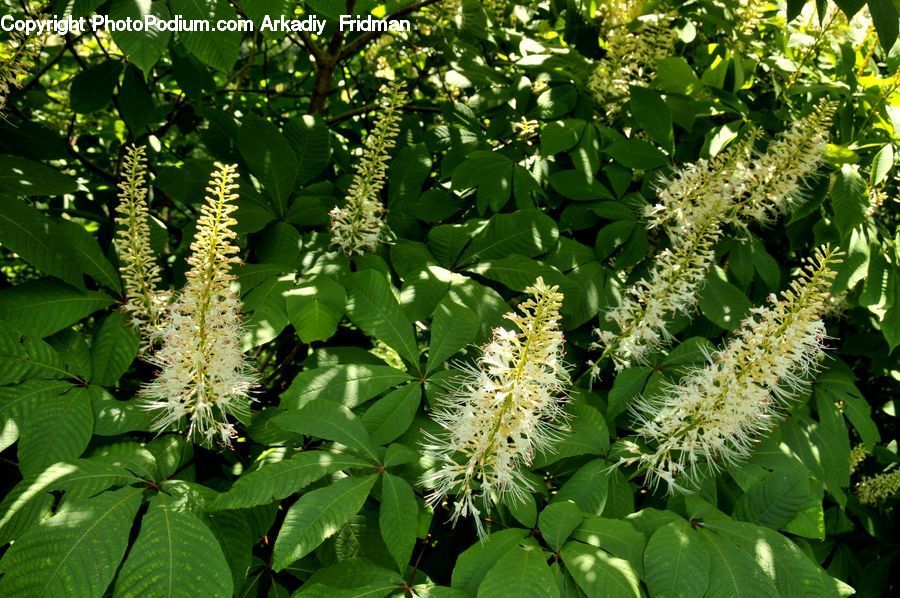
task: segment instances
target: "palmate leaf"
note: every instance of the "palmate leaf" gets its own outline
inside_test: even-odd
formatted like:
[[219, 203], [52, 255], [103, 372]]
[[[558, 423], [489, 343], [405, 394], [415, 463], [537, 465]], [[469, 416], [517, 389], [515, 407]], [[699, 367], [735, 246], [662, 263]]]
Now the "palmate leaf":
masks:
[[540, 548], [516, 546], [501, 557], [489, 571], [479, 586], [477, 596], [488, 598], [496, 596], [510, 596], [534, 598], [558, 598], [560, 593], [547, 562], [548, 555]]
[[213, 510], [239, 509], [268, 504], [282, 499], [300, 490], [328, 474], [347, 469], [370, 467], [372, 465], [352, 456], [322, 451], [303, 451], [284, 461], [265, 465], [240, 477], [229, 491], [219, 496], [212, 505]]
[[653, 596], [687, 598], [704, 595], [709, 581], [710, 557], [708, 549], [696, 531], [685, 521], [678, 520], [659, 528], [650, 538], [644, 554], [644, 566], [646, 573], [646, 582]]
[[438, 305], [435, 311], [432, 323], [430, 343], [426, 371], [430, 373], [468, 344], [474, 341], [482, 323], [481, 318], [472, 310], [445, 297]]
[[67, 500], [94, 495], [113, 486], [125, 485], [145, 481], [127, 471], [121, 462], [108, 458], [96, 458], [94, 459], [79, 459], [68, 462], [57, 463], [36, 475], [26, 477], [10, 491], [0, 504], [0, 546], [16, 539], [34, 524], [46, 513], [53, 501], [52, 491], [64, 491]]
[[28, 281], [18, 286], [0, 291], [0, 319], [13, 323], [23, 333], [42, 338], [68, 327], [90, 314], [111, 304], [113, 300], [105, 293], [93, 291], [82, 292], [66, 284], [50, 280]]
[[612, 556], [602, 549], [575, 541], [570, 541], [561, 549], [560, 555], [567, 570], [588, 598], [635, 598], [641, 596], [638, 577], [628, 561]]
[[74, 388], [66, 393], [47, 397], [42, 399], [39, 406], [28, 414], [22, 427], [18, 450], [20, 468], [23, 474], [28, 475], [38, 473], [55, 462], [73, 459], [79, 457], [88, 445], [92, 434], [93, 424], [93, 413], [89, 394], [85, 388]]
[[159, 493], [151, 500], [149, 509], [141, 521], [139, 533], [117, 578], [113, 596], [196, 596], [199, 590], [205, 596], [226, 598], [232, 595], [232, 575], [217, 539], [201, 520], [188, 512], [176, 509], [172, 497]]
[[303, 372], [296, 376], [288, 389], [281, 396], [281, 407], [288, 409], [302, 407], [310, 401], [318, 399], [335, 401], [349, 408], [353, 408], [373, 398], [387, 389], [411, 379], [405, 372], [387, 366], [353, 363], [313, 369]]
[[92, 360], [93, 368], [90, 381], [94, 384], [105, 386], [115, 385], [137, 356], [140, 344], [140, 340], [135, 330], [120, 312], [113, 312], [105, 318], [94, 338], [92, 345]]
[[473, 595], [493, 565], [505, 554], [516, 547], [529, 534], [526, 529], [510, 528], [492, 534], [483, 542], [478, 542], [466, 550], [458, 557], [452, 573], [451, 586], [464, 591], [469, 595]]
[[710, 566], [709, 583], [706, 596], [710, 598], [771, 598], [779, 595], [776, 588], [770, 579], [750, 555], [739, 548], [731, 542], [705, 530], [700, 530], [700, 534], [710, 553]]
[[382, 486], [381, 507], [379, 513], [379, 527], [386, 546], [393, 557], [399, 571], [404, 573], [409, 562], [415, 545], [419, 518], [418, 504], [412, 487], [403, 479], [389, 473], [385, 473], [382, 480]]
[[59, 355], [50, 345], [39, 339], [21, 333], [0, 320], [0, 385], [14, 384], [31, 379], [58, 379], [67, 377], [68, 373]]
[[7, 386], [0, 386], [0, 450], [4, 450], [16, 442], [28, 416], [40, 406], [40, 401], [61, 394], [73, 388], [71, 384], [65, 381], [57, 380], [45, 380], [33, 379], [19, 384]]
[[348, 477], [323, 488], [315, 490], [303, 495], [288, 511], [275, 543], [273, 558], [273, 566], [276, 571], [280, 571], [295, 561], [308, 554], [334, 534], [354, 515], [359, 511], [379, 476], [371, 475], [366, 477]]
[[275, 424], [287, 431], [338, 442], [345, 445], [352, 451], [362, 454], [373, 461], [377, 461], [375, 448], [367, 431], [363, 425], [349, 409], [338, 403], [324, 400], [309, 401], [302, 409], [286, 411], [275, 418]]
[[128, 536], [144, 489], [124, 488], [93, 497], [65, 503], [57, 514], [32, 528], [13, 544], [0, 562], [0, 569], [4, 574], [0, 581], [0, 596], [59, 596], [63, 595], [98, 596], [103, 594], [113, 577], [128, 544]]

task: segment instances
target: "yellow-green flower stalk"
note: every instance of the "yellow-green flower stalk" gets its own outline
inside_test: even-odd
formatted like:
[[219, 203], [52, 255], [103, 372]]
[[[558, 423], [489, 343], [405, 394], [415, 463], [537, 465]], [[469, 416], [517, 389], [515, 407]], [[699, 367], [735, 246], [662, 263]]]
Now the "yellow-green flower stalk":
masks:
[[428, 498], [433, 505], [449, 495], [456, 495], [451, 519], [454, 523], [462, 516], [473, 516], [480, 536], [484, 533], [479, 516], [478, 500], [487, 508], [492, 498], [500, 501], [506, 494], [519, 501], [532, 487], [522, 471], [532, 463], [536, 452], [551, 450], [565, 424], [564, 404], [566, 400], [565, 383], [568, 378], [563, 362], [563, 336], [559, 328], [560, 313], [563, 297], [556, 286], [549, 286], [540, 278], [525, 291], [532, 296], [519, 305], [520, 313], [510, 313], [505, 316], [515, 325], [515, 329], [495, 328], [491, 342], [484, 346], [476, 365], [467, 371], [464, 380], [454, 392], [443, 398], [433, 417], [443, 429], [443, 433], [427, 436], [424, 446], [426, 455], [435, 461], [437, 469], [422, 480], [433, 491]]
[[819, 250], [779, 299], [771, 296], [771, 306], [754, 308], [729, 342], [710, 356], [708, 365], [688, 372], [677, 385], [655, 398], [642, 399], [633, 410], [638, 422], [636, 432], [643, 448], [634, 443], [630, 448], [637, 455], [623, 460], [627, 463], [636, 463], [646, 471], [648, 484], [654, 488], [664, 481], [669, 492], [693, 487], [703, 475], [738, 463], [748, 458], [755, 443], [778, 423], [784, 405], [808, 384], [809, 378], [818, 368], [826, 332], [821, 316], [828, 305], [829, 290], [835, 274], [831, 267], [837, 262], [836, 254], [826, 247]]
[[149, 360], [159, 368], [158, 376], [142, 390], [146, 408], [157, 413], [153, 428], [160, 431], [188, 419], [187, 437], [208, 447], [217, 444], [228, 445], [235, 432], [227, 417], [245, 415], [249, 407], [249, 392], [256, 382], [255, 375], [241, 348], [242, 327], [240, 299], [231, 287], [233, 265], [240, 262], [233, 227], [238, 173], [236, 167], [217, 164], [217, 169], [212, 175], [188, 260], [187, 283], [170, 307], [158, 336], [162, 346]]
[[32, 64], [40, 53], [40, 45], [34, 36], [29, 37], [19, 34], [14, 34], [5, 42], [0, 42], [0, 112], [4, 109], [11, 93], [22, 86], [22, 82], [27, 76]]
[[900, 492], [900, 469], [895, 469], [892, 471], [865, 478], [856, 486], [856, 495], [861, 503], [867, 505], [874, 505], [882, 502]]
[[143, 146], [130, 146], [125, 154], [121, 169], [122, 180], [118, 183], [119, 197], [116, 220], [118, 228], [114, 242], [120, 259], [120, 271], [125, 286], [126, 298], [124, 309], [145, 340], [150, 339], [157, 330], [169, 295], [161, 290], [161, 272], [150, 244], [146, 152]]
[[374, 127], [368, 136], [344, 205], [330, 210], [331, 224], [331, 242], [348, 255], [363, 254], [374, 251], [382, 240], [385, 232], [384, 214], [385, 210], [380, 197], [385, 181], [390, 156], [389, 150], [394, 147], [399, 132], [400, 110], [406, 99], [406, 93], [395, 83], [383, 88], [379, 114]]
[[602, 31], [607, 34], [617, 28], [626, 26], [640, 16], [643, 11], [643, 0], [604, 0], [596, 7], [595, 15], [601, 19], [602, 27]]
[[751, 221], [770, 223], [796, 205], [803, 197], [805, 181], [817, 170], [823, 159], [828, 140], [828, 134], [835, 105], [822, 100], [810, 114], [794, 122], [774, 140], [769, 144], [765, 152], [753, 161], [748, 172], [747, 194], [730, 218], [732, 223], [738, 225]]
[[864, 445], [861, 444], [854, 447], [851, 450], [849, 457], [850, 474], [854, 473], [860, 464], [868, 457], [869, 453]]
[[587, 83], [588, 90], [594, 97], [596, 104], [605, 110], [604, 116], [608, 122], [614, 120], [620, 111], [623, 102], [630, 92], [630, 87], [646, 85], [653, 77], [657, 60], [671, 55], [677, 38], [670, 16], [665, 14], [642, 15], [638, 20], [639, 24], [637, 30], [619, 26], [607, 34], [607, 54], [597, 62], [596, 66]]

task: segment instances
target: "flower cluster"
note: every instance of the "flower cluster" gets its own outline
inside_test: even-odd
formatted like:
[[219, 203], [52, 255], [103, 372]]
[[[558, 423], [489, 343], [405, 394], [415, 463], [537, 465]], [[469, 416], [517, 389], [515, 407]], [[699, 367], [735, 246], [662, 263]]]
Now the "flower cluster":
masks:
[[624, 27], [617, 27], [610, 31], [607, 38], [607, 53], [597, 64], [587, 83], [587, 87], [594, 97], [596, 104], [606, 109], [605, 117], [609, 122], [616, 117], [620, 109], [623, 99], [627, 97], [631, 86], [647, 84], [654, 74], [656, 61], [671, 54], [677, 38], [673, 28], [672, 17], [664, 14], [643, 15], [637, 21], [639, 26], [634, 30]]
[[344, 205], [330, 210], [332, 243], [338, 246], [347, 255], [364, 254], [375, 250], [383, 238], [385, 225], [384, 218], [385, 210], [380, 198], [390, 158], [389, 150], [394, 147], [399, 132], [400, 110], [407, 96], [395, 83], [383, 89], [379, 116], [373, 129], [367, 137], [363, 153], [359, 161]]
[[0, 42], [0, 112], [6, 105], [9, 94], [21, 87], [23, 78], [27, 76], [31, 63], [36, 59], [40, 52], [40, 46], [37, 42], [35, 37], [27, 37], [15, 34], [5, 42]]
[[818, 168], [824, 157], [834, 106], [824, 101], [819, 103], [809, 115], [794, 122], [769, 145], [764, 153], [757, 157], [748, 171], [747, 193], [730, 217], [733, 224], [740, 225], [748, 221], [770, 223], [793, 207], [803, 198], [804, 182]]
[[605, 33], [609, 33], [616, 28], [626, 26], [641, 15], [643, 8], [643, 0], [608, 0], [599, 4], [596, 9], [595, 13], [602, 21], [602, 26]]
[[860, 444], [852, 448], [849, 457], [850, 474], [854, 473], [861, 463], [867, 458], [869, 453], [865, 446]]
[[159, 369], [157, 377], [141, 390], [146, 409], [158, 412], [153, 429], [162, 430], [187, 418], [189, 422], [188, 438], [208, 446], [229, 443], [235, 429], [226, 417], [245, 415], [249, 407], [249, 392], [255, 382], [255, 376], [241, 349], [241, 302], [231, 287], [233, 265], [239, 261], [233, 228], [237, 183], [236, 167], [219, 164], [211, 179], [191, 249], [186, 285], [170, 307], [158, 335], [162, 347], [149, 358]]
[[873, 505], [885, 500], [900, 492], [900, 469], [895, 469], [892, 471], [865, 478], [856, 486], [856, 493], [858, 498], [862, 504]]
[[726, 226], [745, 228], [749, 222], [769, 223], [793, 206], [802, 194], [804, 182], [819, 166], [825, 151], [832, 105], [822, 102], [807, 116], [794, 122], [754, 160], [747, 160], [747, 154], [753, 143], [754, 135], [712, 160], [700, 160], [681, 169], [664, 182], [659, 192], [659, 202], [647, 210], [648, 226], [664, 228], [670, 237], [671, 246], [656, 255], [649, 274], [629, 289], [619, 305], [607, 313], [606, 320], [614, 324], [613, 330], [596, 329], [595, 333], [600, 339], [592, 346], [603, 353], [591, 366], [591, 378], [599, 376], [604, 359], [611, 358], [617, 370], [645, 360], [646, 356], [670, 340], [669, 321], [677, 314], [690, 315], [696, 305], [699, 293], [715, 258], [714, 247]]
[[836, 255], [826, 247], [817, 251], [815, 256], [778, 300], [773, 296], [769, 307], [755, 308], [729, 342], [710, 356], [708, 366], [689, 371], [679, 383], [655, 398], [643, 399], [633, 410], [637, 419], [637, 435], [646, 448], [631, 447], [638, 455], [623, 461], [637, 463], [647, 471], [647, 482], [652, 488], [665, 481], [669, 492], [696, 484], [705, 471], [713, 472], [746, 459], [759, 436], [772, 429], [780, 417], [780, 408], [808, 383], [809, 377], [818, 367], [826, 334], [821, 315], [827, 306]]
[[591, 368], [592, 378], [596, 378], [605, 359], [610, 358], [617, 370], [645, 360], [646, 356], [672, 339], [668, 329], [669, 321], [677, 314], [690, 315], [698, 301], [698, 293], [715, 261], [714, 247], [723, 232], [723, 217], [743, 191], [743, 159], [749, 142], [738, 146], [712, 160], [701, 160], [683, 168], [666, 181], [659, 193], [660, 203], [648, 210], [650, 225], [666, 228], [672, 245], [657, 254], [648, 274], [629, 289], [618, 305], [606, 313], [606, 320], [614, 324], [613, 329], [595, 329], [598, 340], [592, 347], [603, 352]]
[[424, 446], [427, 455], [436, 461], [438, 469], [424, 478], [423, 483], [434, 490], [428, 499], [433, 505], [452, 493], [457, 494], [452, 519], [470, 515], [475, 519], [479, 534], [483, 534], [476, 499], [480, 499], [486, 507], [493, 493], [499, 501], [507, 494], [518, 501], [532, 488], [521, 470], [532, 463], [536, 451], [550, 451], [564, 424], [565, 382], [568, 378], [563, 362], [563, 336], [559, 328], [560, 313], [563, 297], [556, 286], [550, 287], [539, 277], [534, 285], [525, 290], [532, 296], [519, 305], [520, 314], [511, 313], [504, 316], [516, 326], [514, 330], [498, 328], [493, 331], [493, 340], [485, 346], [476, 366], [468, 370], [459, 388], [443, 399], [433, 418], [444, 430], [438, 435], [429, 435]]
[[168, 299], [167, 293], [160, 290], [161, 274], [150, 244], [149, 212], [147, 199], [148, 189], [146, 185], [147, 171], [145, 149], [141, 146], [131, 146], [125, 155], [122, 165], [123, 180], [118, 183], [119, 195], [116, 222], [119, 227], [114, 241], [120, 260], [120, 270], [125, 286], [126, 296], [125, 311], [130, 315], [133, 325], [140, 330], [145, 341], [150, 339], [157, 330]]

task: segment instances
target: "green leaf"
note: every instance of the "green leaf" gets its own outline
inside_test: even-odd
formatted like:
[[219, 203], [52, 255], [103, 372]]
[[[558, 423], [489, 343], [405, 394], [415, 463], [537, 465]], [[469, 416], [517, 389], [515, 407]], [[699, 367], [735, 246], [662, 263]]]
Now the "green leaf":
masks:
[[581, 455], [599, 455], [607, 453], [610, 447], [609, 442], [609, 431], [602, 415], [585, 400], [575, 400], [566, 405], [565, 410], [571, 417], [569, 421], [569, 430], [561, 432], [560, 439], [552, 447], [536, 456], [533, 463], [533, 468], [543, 468], [564, 458]]
[[65, 378], [69, 375], [58, 353], [49, 345], [42, 340], [23, 335], [0, 320], [0, 385], [14, 384], [31, 379], [56, 379]]
[[400, 437], [411, 425], [418, 410], [422, 397], [422, 387], [418, 384], [412, 383], [395, 390], [373, 404], [361, 418], [362, 422], [371, 435], [372, 442], [377, 446], [383, 446]]
[[117, 578], [113, 596], [195, 596], [200, 587], [204, 596], [227, 598], [232, 595], [232, 576], [221, 548], [216, 538], [201, 520], [188, 512], [176, 508], [172, 498], [160, 492], [151, 500], [149, 510], [142, 520], [139, 533]]
[[433, 316], [426, 373], [431, 373], [460, 350], [475, 340], [482, 322], [481, 318], [472, 310], [447, 298], [439, 303]]
[[390, 285], [382, 274], [373, 270], [365, 270], [348, 275], [343, 282], [349, 293], [349, 302], [347, 306], [347, 313], [351, 320], [365, 332], [379, 339], [399, 353], [408, 363], [418, 365], [418, 349], [412, 324], [401, 309]]
[[637, 170], [646, 170], [665, 165], [669, 162], [668, 157], [653, 145], [640, 139], [629, 139], [615, 142], [605, 149], [605, 152], [622, 165]]
[[416, 541], [419, 519], [418, 503], [412, 488], [405, 480], [386, 472], [382, 478], [382, 486], [381, 507], [379, 511], [379, 526], [384, 541], [400, 572], [404, 573], [409, 564]]
[[528, 209], [509, 214], [497, 214], [490, 219], [485, 227], [475, 234], [460, 261], [461, 264], [470, 264], [482, 260], [501, 258], [513, 253], [529, 257], [535, 257], [550, 250], [556, 243], [559, 235], [555, 221], [540, 211]]
[[608, 396], [607, 418], [611, 421], [620, 414], [625, 411], [635, 398], [639, 396], [652, 372], [650, 368], [642, 366], [633, 366], [625, 369], [618, 373]]
[[388, 366], [355, 363], [330, 366], [305, 371], [296, 376], [290, 386], [281, 396], [281, 407], [287, 409], [300, 408], [312, 400], [317, 399], [331, 400], [342, 404], [351, 409], [373, 398], [385, 390], [392, 387], [411, 380], [410, 376], [404, 372]]
[[274, 205], [279, 214], [285, 214], [297, 174], [297, 159], [291, 146], [286, 139], [273, 124], [251, 114], [245, 117], [238, 134], [238, 146], [252, 173], [257, 178], [274, 201]]
[[90, 314], [111, 304], [113, 300], [104, 293], [92, 291], [82, 292], [66, 284], [50, 280], [28, 281], [12, 288], [0, 290], [0, 319], [15, 323], [17, 328], [25, 334], [42, 338], [68, 327]]
[[647, 585], [652, 596], [690, 598], [697, 596], [703, 596], [709, 583], [710, 565], [710, 555], [706, 545], [688, 523], [682, 520], [677, 520], [660, 528], [649, 538], [644, 555], [644, 565]]
[[[171, 32], [148, 29], [143, 31], [122, 31], [112, 30], [111, 35], [116, 44], [128, 58], [128, 60], [142, 70], [146, 76], [162, 56], [167, 48]], [[169, 19], [170, 14], [164, 2], [148, 2], [141, 0], [116, 0], [110, 5], [109, 14], [110, 18], [116, 20], [124, 20], [130, 18], [134, 20], [142, 20], [147, 16], [152, 15], [165, 20]]]
[[93, 368], [90, 380], [93, 384], [104, 386], [111, 386], [116, 384], [121, 376], [125, 373], [137, 355], [140, 345], [139, 337], [131, 325], [120, 312], [113, 312], [104, 319], [92, 343], [92, 360]]
[[554, 173], [549, 177], [549, 181], [554, 190], [566, 198], [577, 201], [614, 200], [613, 194], [590, 173], [586, 173], [577, 169], [563, 170]]
[[[628, 561], [636, 572], [643, 577], [644, 550], [646, 543], [645, 535], [635, 530], [629, 522], [616, 519], [610, 519], [602, 517], [591, 517], [584, 521], [570, 536], [574, 539], [601, 548], [613, 555]], [[634, 509], [629, 509], [629, 513]]]
[[45, 273], [62, 279], [69, 283], [83, 288], [82, 273], [77, 260], [71, 260], [72, 245], [67, 241], [58, 225], [34, 208], [18, 200], [0, 196], [0, 245], [16, 253], [23, 259]]
[[123, 463], [114, 458], [106, 457], [88, 460], [80, 459], [69, 462], [57, 463], [35, 475], [27, 476], [8, 493], [0, 504], [0, 546], [18, 538], [24, 533], [36, 526], [50, 508], [54, 501], [51, 491], [63, 491], [67, 501], [96, 495], [112, 486], [118, 486], [143, 481], [130, 473]]
[[83, 114], [95, 112], [104, 108], [110, 103], [113, 93], [123, 69], [123, 63], [112, 60], [108, 60], [81, 71], [72, 79], [70, 91], [70, 100], [72, 111]]
[[241, 509], [270, 504], [285, 498], [327, 475], [342, 470], [356, 468], [371, 467], [371, 465], [355, 457], [322, 451], [304, 451], [296, 454], [289, 459], [265, 465], [241, 476], [227, 492], [218, 496], [212, 506], [212, 510]]
[[72, 385], [67, 381], [29, 379], [22, 383], [8, 386], [0, 386], [0, 450], [4, 450], [13, 444], [18, 440], [20, 428], [24, 426], [30, 414], [39, 409], [41, 401], [49, 397], [53, 397], [73, 389]]
[[584, 120], [574, 119], [566, 119], [568, 120], [557, 121], [545, 124], [541, 130], [541, 154], [545, 156], [550, 156], [557, 153], [568, 150], [576, 146], [581, 138], [586, 124]]
[[391, 160], [388, 176], [389, 190], [389, 206], [400, 200], [415, 198], [419, 196], [422, 190], [422, 186], [431, 171], [433, 165], [430, 153], [425, 143], [415, 144], [402, 148]]
[[605, 459], [597, 459], [584, 465], [573, 474], [562, 486], [554, 497], [554, 502], [559, 502], [571, 500], [586, 514], [601, 515], [606, 502], [608, 490], [608, 479], [610, 466]]
[[0, 562], [0, 569], [4, 574], [0, 580], [0, 595], [9, 596], [103, 596], [125, 552], [134, 517], [141, 502], [142, 489], [124, 488], [85, 499], [65, 502], [59, 512], [32, 528], [11, 546]]
[[64, 394], [46, 397], [41, 400], [39, 408], [32, 411], [25, 420], [18, 446], [18, 456], [22, 473], [26, 475], [38, 473], [53, 463], [78, 457], [86, 448], [91, 438], [93, 426], [93, 413], [88, 392], [83, 388], [76, 388]]
[[709, 598], [770, 598], [780, 595], [773, 583], [751, 556], [730, 542], [708, 531], [700, 530], [701, 535], [709, 551], [710, 557], [709, 582], [705, 596]]
[[285, 124], [283, 130], [284, 137], [294, 150], [297, 164], [297, 182], [302, 184], [307, 182], [321, 173], [329, 163], [332, 155], [330, 132], [325, 122], [320, 116], [308, 115], [303, 115], [289, 119]]
[[831, 192], [831, 202], [835, 217], [834, 222], [841, 234], [841, 238], [846, 240], [853, 229], [866, 221], [866, 210], [869, 204], [866, 183], [864, 179], [852, 165], [844, 164], [838, 174]]
[[808, 472], [802, 466], [775, 470], [753, 486], [737, 501], [733, 515], [737, 519], [777, 529], [789, 523], [808, 503], [809, 493]]
[[878, 151], [873, 159], [870, 174], [869, 185], [875, 187], [884, 182], [894, 165], [894, 152], [892, 144], [886, 144]]
[[[67, 194], [77, 192], [78, 186], [76, 180], [45, 165], [22, 157], [9, 155], [0, 155], [0, 195], [20, 196], [25, 197]], [[2, 213], [8, 213], [5, 206]]]
[[775, 584], [781, 596], [838, 596], [835, 581], [803, 552], [799, 547], [783, 535], [769, 529], [745, 523], [725, 520], [708, 521], [705, 527], [724, 539], [730, 540], [754, 558], [755, 562]]
[[699, 304], [701, 312], [710, 320], [717, 325], [727, 330], [733, 330], [737, 328], [752, 306], [751, 302], [739, 288], [721, 279], [714, 272], [708, 278], [700, 295]]
[[869, 10], [882, 47], [887, 52], [892, 48], [897, 38], [900, 19], [897, 6], [890, 0], [868, 0], [867, 5]]
[[304, 435], [312, 436], [338, 442], [368, 457], [373, 461], [377, 461], [375, 448], [364, 426], [347, 407], [333, 401], [318, 399], [307, 402], [300, 410], [290, 410], [276, 416], [275, 423], [284, 430]]
[[[118, 272], [103, 252], [94, 236], [78, 223], [70, 220], [60, 220], [57, 224], [69, 243], [69, 247], [74, 251], [81, 269], [99, 283], [120, 294], [122, 289]], [[81, 284], [80, 278], [76, 286]]]
[[460, 554], [456, 561], [452, 574], [451, 587], [465, 591], [467, 595], [474, 595], [488, 572], [504, 554], [514, 549], [528, 534], [528, 530], [516, 528], [511, 528], [492, 533], [484, 542], [478, 542]]
[[583, 592], [590, 598], [639, 598], [641, 595], [638, 576], [627, 561], [610, 555], [601, 549], [575, 541], [567, 543], [559, 552], [566, 569]]
[[377, 479], [377, 474], [361, 478], [347, 477], [321, 489], [314, 490], [302, 496], [288, 511], [275, 543], [273, 555], [273, 566], [276, 571], [281, 571], [295, 561], [307, 555], [328, 538], [334, 534], [360, 510]]
[[670, 149], [674, 147], [673, 122], [672, 114], [668, 107], [657, 91], [644, 87], [635, 85], [631, 87], [630, 96], [631, 113], [637, 123], [651, 138], [662, 146]]
[[488, 572], [478, 589], [477, 596], [489, 598], [497, 596], [513, 596], [525, 598], [558, 598], [560, 593], [547, 562], [548, 555], [538, 548], [525, 548], [517, 546], [505, 553]]
[[345, 313], [347, 298], [344, 288], [329, 277], [319, 276], [290, 290], [284, 295], [288, 317], [301, 340], [305, 343], [327, 340], [336, 332], [338, 324]]
[[501, 209], [507, 202], [512, 191], [512, 177], [515, 164], [507, 157], [499, 152], [481, 151], [474, 151], [453, 171], [452, 182], [454, 189], [461, 190], [478, 187], [477, 199], [480, 206], [489, 206], [495, 211]]
[[584, 514], [574, 502], [568, 501], [550, 503], [539, 515], [538, 523], [542, 537], [554, 551], [559, 551], [571, 534], [584, 520]]
[[238, 17], [227, 0], [169, 0], [172, 13], [180, 15], [187, 21], [196, 19], [210, 21], [210, 32], [197, 31], [179, 34], [179, 39], [186, 48], [203, 63], [224, 72], [230, 72], [237, 59], [243, 34], [239, 32], [215, 32], [215, 22], [222, 20], [234, 20]]

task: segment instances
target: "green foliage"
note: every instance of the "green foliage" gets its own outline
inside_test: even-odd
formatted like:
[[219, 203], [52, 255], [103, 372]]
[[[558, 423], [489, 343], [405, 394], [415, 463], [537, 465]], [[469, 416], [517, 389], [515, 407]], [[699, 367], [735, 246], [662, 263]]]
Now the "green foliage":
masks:
[[[897, 207], [900, 118], [896, 0], [628, 2], [607, 0], [487, 1], [92, 0], [39, 3], [0, 0], [1, 14], [123, 18], [250, 19], [256, 31], [119, 31], [0, 39], [0, 596], [529, 596], [554, 597], [876, 596], [897, 594], [897, 494], [875, 505], [861, 502], [858, 483], [898, 469], [897, 420], [900, 372], [900, 225]], [[150, 245], [168, 292], [180, 289], [213, 163], [235, 164], [240, 174], [232, 287], [240, 298], [243, 327], [237, 341], [258, 375], [249, 412], [230, 418], [238, 434], [227, 450], [193, 446], [176, 425], [155, 433], [141, 390], [157, 373], [152, 357], [166, 335], [141, 335], [126, 312], [114, 218], [123, 158], [131, 143], [147, 148]], [[653, 402], [709, 358], [774, 293], [782, 292], [804, 258], [826, 242], [843, 252], [825, 321], [827, 357], [780, 407], [785, 415], [769, 435], [754, 439], [751, 458], [704, 474], [687, 494], [655, 488], [631, 457], [640, 450], [638, 400]], [[675, 240], [667, 227], [648, 226], [661, 189], [689, 164], [713, 159], [755, 135], [754, 155], [824, 99], [835, 107], [823, 159], [786, 208], [768, 221], [723, 227], [694, 310], [670, 316], [671, 338], [641, 361], [617, 371], [598, 354], [595, 332]], [[433, 416], [444, 398], [468, 394], [484, 348], [539, 277], [565, 295], [560, 311], [567, 373], [563, 425], [520, 473], [529, 491], [476, 504], [487, 538], [477, 539], [471, 514], [452, 523], [455, 488], [442, 500], [426, 480], [441, 466], [425, 450], [439, 430]], [[331, 243], [329, 211], [345, 204], [362, 150], [381, 113], [379, 89], [391, 81], [407, 94], [379, 196], [386, 232], [376, 252], [348, 257]], [[617, 103], [596, 103], [592, 79], [626, 34], [641, 35], [645, 25], [614, 11], [626, 3], [670, 14], [675, 48], [625, 84]], [[411, 19], [409, 32], [339, 31], [343, 12]], [[323, 33], [260, 31], [265, 18], [327, 19]]]

